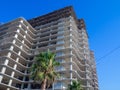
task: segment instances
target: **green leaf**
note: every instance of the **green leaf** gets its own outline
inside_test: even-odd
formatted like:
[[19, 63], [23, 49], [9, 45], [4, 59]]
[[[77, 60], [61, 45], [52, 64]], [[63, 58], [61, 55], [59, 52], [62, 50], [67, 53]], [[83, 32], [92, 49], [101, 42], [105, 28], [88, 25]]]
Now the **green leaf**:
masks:
[[55, 67], [60, 65], [60, 63], [55, 60], [55, 54], [51, 52], [49, 50], [45, 52], [42, 52], [35, 57], [35, 60], [32, 66], [31, 67], [30, 71], [31, 73], [30, 77], [35, 81], [40, 81], [41, 82], [45, 80], [46, 79], [47, 79], [47, 83], [52, 84], [54, 82], [55, 78], [59, 76], [60, 75], [56, 72], [55, 71], [54, 69]]

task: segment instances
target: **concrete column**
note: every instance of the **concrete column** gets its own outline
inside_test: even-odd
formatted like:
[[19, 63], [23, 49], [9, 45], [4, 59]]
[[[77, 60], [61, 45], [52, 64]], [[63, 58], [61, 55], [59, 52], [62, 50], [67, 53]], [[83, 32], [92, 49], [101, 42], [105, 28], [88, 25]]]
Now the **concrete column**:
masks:
[[16, 72], [12, 72], [11, 75], [11, 77], [14, 77], [15, 73]]
[[[72, 76], [73, 78], [72, 71], [73, 70], [72, 63], [72, 57], [70, 57], [70, 77], [71, 81], [70, 81], [72, 85]], [[72, 48], [72, 43], [71, 45], [72, 39], [72, 37], [70, 37], [70, 48]], [[70, 51], [71, 56], [72, 55], [72, 51]], [[70, 36], [72, 36], [72, 33], [70, 33]], [[71, 30], [71, 29], [70, 28], [70, 30]]]
[[18, 56], [16, 59], [16, 62], [20, 61], [19, 60]]
[[52, 90], [54, 90], [54, 82], [52, 85]]
[[9, 61], [7, 58], [4, 63], [6, 65], [6, 67]]
[[[13, 81], [14, 80], [10, 79], [8, 85], [11, 86]], [[14, 70], [11, 74], [11, 77], [14, 77], [15, 73]]]
[[[70, 71], [71, 69], [70, 73], [71, 85], [72, 83], [72, 76], [73, 78], [72, 72], [73, 68], [72, 63], [72, 56], [70, 59]], [[71, 53], [72, 55], [72, 50]]]
[[[6, 68], [7, 67], [2, 67], [1, 72], [2, 73], [4, 74], [6, 70]], [[8, 66], [6, 65], [10, 62], [9, 61], [7, 58], [4, 63], [4, 65], [5, 65]], [[2, 81], [3, 77], [4, 76], [0, 75], [0, 84]], [[9, 58], [11, 55], [10, 51], [7, 55]]]
[[24, 40], [22, 40], [23, 45], [24, 44]]
[[[22, 82], [21, 88], [22, 90], [24, 86], [24, 82], [23, 84]], [[25, 79], [25, 77], [23, 77], [23, 82]]]
[[27, 35], [27, 30], [25, 32]]
[[9, 58], [11, 55], [10, 51], [7, 55]]
[[12, 84], [12, 79], [10, 79], [8, 85], [11, 86]]
[[19, 50], [18, 55], [21, 55], [21, 51], [20, 52]]
[[18, 27], [20, 27], [21, 29], [22, 25], [20, 23]]
[[26, 35], [22, 36], [25, 38], [26, 38]]
[[72, 83], [72, 76], [73, 78], [72, 71], [73, 70], [72, 63], [72, 57], [70, 60], [70, 71], [71, 69], [70, 73], [71, 85]]
[[15, 44], [16, 41], [14, 39], [12, 43]]
[[[8, 85], [11, 86], [13, 81], [14, 80], [10, 79]], [[14, 71], [11, 73], [11, 77], [14, 77], [15, 73]], [[18, 68], [17, 67], [17, 64], [15, 64], [13, 68], [14, 69]], [[18, 63], [19, 58], [17, 58], [16, 60]]]
[[13, 50], [14, 47], [12, 46], [11, 45], [10, 50]]
[[27, 29], [29, 29], [29, 26], [27, 26]]
[[31, 84], [29, 82], [28, 86], [28, 90], [31, 88]]
[[[9, 84], [7, 84], [11, 86], [12, 85], [12, 81], [14, 80], [10, 79]], [[14, 70], [11, 74], [11, 77], [14, 77], [15, 74]], [[15, 64], [13, 68], [14, 69], [16, 69], [17, 68], [17, 64]], [[19, 60], [19, 58], [16, 58], [16, 62], [20, 61]]]
[[[25, 87], [24, 86], [24, 83], [22, 83], [21, 88]], [[24, 75], [23, 80], [24, 82], [26, 77]], [[27, 72], [27, 70], [25, 70], [25, 75]], [[28, 63], [27, 66], [28, 68]], [[30, 87], [30, 86], [29, 85], [29, 87]]]
[[21, 50], [23, 47], [24, 46], [20, 46]]
[[18, 34], [20, 31], [18, 28], [17, 30]]
[[5, 89], [8, 90], [10, 90], [10, 88]]
[[23, 23], [23, 20], [20, 20], [21, 23]]
[[17, 67], [17, 64], [15, 64], [13, 68], [14, 69], [18, 68]]
[[[6, 70], [6, 67], [2, 67], [1, 72], [2, 73], [4, 74]], [[6, 66], [8, 64], [9, 60], [7, 58], [4, 63]], [[0, 84], [2, 81], [3, 77], [4, 76], [0, 75]]]
[[4, 76], [0, 75], [0, 84], [2, 81], [3, 77]]
[[17, 36], [19, 35], [15, 34], [15, 38], [19, 37]]

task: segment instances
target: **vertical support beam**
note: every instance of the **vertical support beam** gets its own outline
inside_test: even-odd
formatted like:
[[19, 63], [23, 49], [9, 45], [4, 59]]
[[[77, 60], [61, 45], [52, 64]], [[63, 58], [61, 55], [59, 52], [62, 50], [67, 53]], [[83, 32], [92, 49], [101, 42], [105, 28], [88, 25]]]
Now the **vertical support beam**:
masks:
[[[70, 82], [72, 85], [72, 76], [73, 78], [72, 73], [73, 68], [72, 65], [72, 57], [70, 57]], [[71, 44], [72, 40], [72, 33], [70, 33], [70, 47], [72, 50], [72, 42]], [[72, 55], [72, 51], [70, 51], [71, 56]], [[70, 31], [73, 31], [71, 29], [70, 27]]]
[[29, 82], [28, 86], [28, 90], [31, 88], [31, 84]]
[[[2, 67], [1, 72], [2, 73], [4, 74], [6, 70], [6, 68], [7, 67]], [[4, 65], [5, 65], [8, 66], [6, 65], [10, 62], [9, 61], [7, 58], [4, 63]], [[0, 75], [0, 84], [2, 81], [3, 77], [4, 76]], [[9, 58], [11, 55], [11, 53], [9, 51], [7, 55]], [[10, 48], [11, 48], [11, 47], [10, 46]]]
[[13, 50], [15, 48], [12, 46], [11, 45], [10, 50]]
[[70, 59], [70, 78], [71, 82], [70, 82], [72, 85], [72, 79], [73, 75], [72, 74], [73, 67], [72, 66], [72, 56]]
[[10, 79], [8, 85], [11, 86], [12, 84], [12, 79]]
[[[25, 75], [23, 78], [23, 81], [25, 81], [26, 77]], [[25, 87], [24, 86], [24, 83], [22, 83], [21, 88]], [[24, 73], [27, 74], [27, 70], [26, 69]], [[28, 63], [26, 66], [28, 67]], [[30, 87], [29, 85], [28, 89]]]
[[16, 41], [14, 39], [12, 43], [15, 44]]
[[4, 76], [0, 75], [0, 84], [2, 81], [3, 77]]
[[23, 45], [24, 44], [24, 40], [22, 40]]
[[52, 90], [54, 90], [54, 82], [52, 85]]
[[21, 51], [19, 51], [18, 53], [19, 57], [21, 55]]
[[19, 37], [17, 36], [19, 35], [15, 34], [15, 38]]
[[[2, 67], [1, 72], [3, 75], [5, 73], [6, 69], [6, 67]], [[4, 65], [7, 65], [9, 61], [7, 58], [4, 63]], [[3, 77], [4, 76], [0, 75], [0, 84], [2, 81]]]
[[[22, 82], [21, 88], [22, 90], [24, 86], [24, 82], [23, 84]], [[23, 77], [23, 82], [25, 79], [25, 77]]]
[[16, 59], [16, 62], [20, 61], [19, 60], [18, 56]]
[[[10, 79], [8, 85], [11, 86], [13, 81], [14, 80]], [[12, 77], [14, 77], [15, 73], [16, 72], [12, 71], [11, 76]], [[16, 70], [17, 66], [17, 64], [15, 64], [13, 68], [14, 69]], [[19, 58], [16, 58], [17, 63], [19, 60]]]
[[10, 90], [10, 88], [5, 89], [8, 90]]

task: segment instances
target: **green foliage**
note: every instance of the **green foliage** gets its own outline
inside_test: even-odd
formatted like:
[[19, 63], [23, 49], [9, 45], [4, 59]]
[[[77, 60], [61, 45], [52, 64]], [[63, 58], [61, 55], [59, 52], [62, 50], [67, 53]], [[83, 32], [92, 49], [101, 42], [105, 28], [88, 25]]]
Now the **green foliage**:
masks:
[[68, 86], [68, 90], [83, 90], [81, 86], [80, 82], [76, 81], [72, 81], [72, 86], [70, 83]]
[[45, 79], [48, 81], [46, 82], [48, 86], [54, 82], [55, 78], [59, 76], [60, 75], [56, 72], [55, 71], [54, 69], [55, 67], [60, 65], [60, 63], [55, 60], [55, 54], [51, 52], [48, 50], [47, 52], [43, 52], [36, 56], [35, 60], [32, 66], [30, 72], [31, 70], [31, 78], [35, 81], [39, 81], [42, 85]]

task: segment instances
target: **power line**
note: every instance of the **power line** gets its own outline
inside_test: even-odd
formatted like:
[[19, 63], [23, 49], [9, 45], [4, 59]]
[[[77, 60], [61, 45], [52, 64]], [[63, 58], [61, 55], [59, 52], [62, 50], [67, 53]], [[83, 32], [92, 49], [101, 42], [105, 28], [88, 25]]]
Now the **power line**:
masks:
[[97, 64], [96, 65], [100, 64], [100, 63], [103, 59], [104, 58], [111, 54], [117, 50], [120, 49], [120, 46], [119, 46], [115, 48], [106, 54], [101, 57], [97, 60]]

